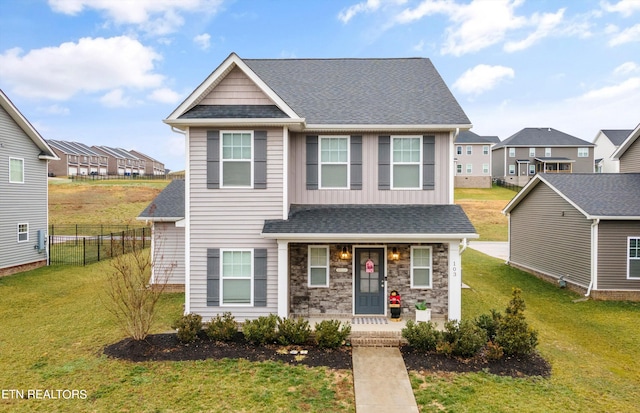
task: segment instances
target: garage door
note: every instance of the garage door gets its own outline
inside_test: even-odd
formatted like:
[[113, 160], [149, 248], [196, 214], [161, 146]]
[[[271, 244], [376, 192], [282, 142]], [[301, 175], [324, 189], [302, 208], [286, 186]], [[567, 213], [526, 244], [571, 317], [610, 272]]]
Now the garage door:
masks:
[[70, 176], [74, 176], [78, 174], [78, 172], [77, 167], [68, 167], [68, 175]]

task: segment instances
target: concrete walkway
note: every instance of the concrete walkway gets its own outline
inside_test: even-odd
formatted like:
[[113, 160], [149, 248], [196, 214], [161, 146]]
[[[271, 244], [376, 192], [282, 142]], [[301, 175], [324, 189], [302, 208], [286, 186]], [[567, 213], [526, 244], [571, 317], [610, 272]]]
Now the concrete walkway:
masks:
[[481, 241], [470, 241], [469, 244], [469, 248], [471, 248], [490, 256], [504, 260], [506, 262], [508, 259], [509, 251], [509, 247], [508, 242]]
[[419, 412], [411, 386], [407, 370], [398, 347], [354, 347], [352, 350], [356, 413], [387, 413], [391, 412], [414, 413]]

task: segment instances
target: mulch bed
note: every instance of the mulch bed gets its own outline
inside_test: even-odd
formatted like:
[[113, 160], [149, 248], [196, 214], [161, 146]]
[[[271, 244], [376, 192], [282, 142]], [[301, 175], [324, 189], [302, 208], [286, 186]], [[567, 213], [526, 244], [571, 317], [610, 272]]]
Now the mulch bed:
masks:
[[[303, 365], [311, 367], [324, 366], [333, 369], [352, 369], [351, 347], [344, 346], [334, 350], [317, 348], [312, 342], [302, 346], [254, 345], [246, 341], [242, 333], [238, 333], [232, 341], [223, 343], [210, 340], [203, 332], [195, 343], [181, 344], [174, 333], [148, 335], [145, 341], [136, 341], [129, 338], [105, 347], [104, 353], [111, 357], [137, 362], [148, 361], [175, 361], [217, 359], [244, 359], [250, 361], [279, 361], [292, 365]], [[400, 348], [407, 369], [415, 371], [470, 372], [486, 371], [497, 375], [517, 377], [534, 376], [549, 377], [551, 372], [550, 364], [538, 354], [520, 358], [509, 357], [489, 362], [482, 355], [463, 360], [436, 354], [427, 354], [415, 351], [408, 345]], [[308, 355], [290, 354], [290, 350], [308, 350]]]

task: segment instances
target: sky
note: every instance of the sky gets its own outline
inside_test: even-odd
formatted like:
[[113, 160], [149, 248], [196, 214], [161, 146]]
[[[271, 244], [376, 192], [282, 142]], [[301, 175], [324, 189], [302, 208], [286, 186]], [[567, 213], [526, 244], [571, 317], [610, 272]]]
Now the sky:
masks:
[[551, 127], [591, 142], [601, 129], [633, 129], [640, 121], [640, 0], [341, 0], [0, 0], [0, 87], [45, 139], [67, 140], [137, 150], [161, 161], [171, 170], [184, 169], [184, 137], [162, 122], [232, 51], [242, 58], [370, 58], [429, 57], [480, 135], [497, 135], [502, 141], [525, 127]]

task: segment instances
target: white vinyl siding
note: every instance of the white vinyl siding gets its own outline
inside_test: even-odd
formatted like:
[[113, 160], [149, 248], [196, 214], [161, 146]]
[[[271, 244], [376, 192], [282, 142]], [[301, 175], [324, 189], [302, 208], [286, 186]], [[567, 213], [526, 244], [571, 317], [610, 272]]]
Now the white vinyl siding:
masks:
[[349, 137], [319, 137], [320, 152], [319, 163], [319, 187], [324, 188], [339, 189], [337, 188], [349, 189]]
[[432, 288], [432, 251], [431, 247], [421, 247], [413, 246], [411, 249], [411, 288]]
[[329, 287], [329, 250], [328, 246], [309, 246], [308, 251], [308, 287]]
[[220, 273], [221, 277], [221, 291], [220, 296], [222, 305], [252, 305], [253, 297], [253, 250], [221, 250], [221, 269]]
[[416, 136], [408, 136], [406, 137], [391, 137], [391, 189], [422, 189], [422, 137]]
[[17, 241], [20, 242], [25, 242], [29, 241], [29, 227], [28, 223], [19, 223], [17, 226]]
[[578, 148], [577, 152], [578, 150], [577, 156], [580, 157], [588, 157], [589, 155], [589, 148], [587, 147], [580, 147], [582, 148]]
[[9, 158], [9, 183], [24, 183], [24, 159], [16, 158]]
[[221, 187], [252, 187], [253, 183], [253, 132], [249, 131], [239, 131], [227, 132], [223, 131], [221, 141], [221, 160], [220, 164], [221, 172]]
[[640, 279], [640, 237], [628, 237], [628, 267], [627, 278], [632, 279]]

